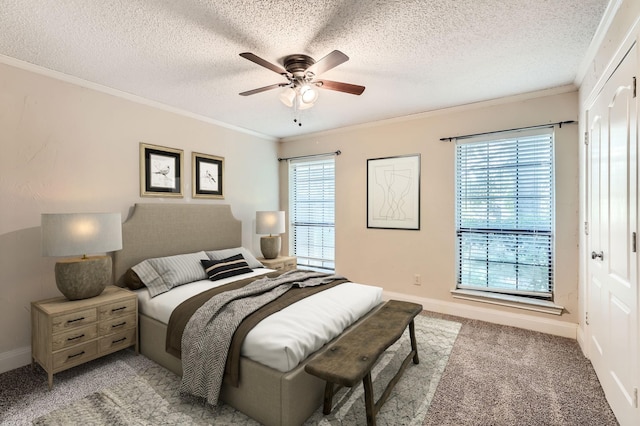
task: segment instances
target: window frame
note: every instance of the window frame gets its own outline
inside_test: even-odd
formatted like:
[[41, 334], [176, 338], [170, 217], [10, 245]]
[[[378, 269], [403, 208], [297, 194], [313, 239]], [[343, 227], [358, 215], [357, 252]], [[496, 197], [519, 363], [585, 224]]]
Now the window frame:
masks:
[[[335, 179], [335, 168], [336, 164], [334, 156], [318, 156], [311, 159], [289, 159], [289, 209], [290, 213], [289, 228], [289, 240], [290, 252], [297, 257], [298, 267], [302, 269], [309, 269], [328, 272], [335, 271], [335, 190], [336, 186]], [[316, 181], [313, 185], [321, 184], [322, 188], [309, 189], [309, 193], [314, 191], [316, 196], [320, 196], [321, 200], [317, 198], [313, 202], [322, 205], [320, 216], [324, 220], [329, 213], [331, 221], [299, 221], [297, 211], [296, 190], [298, 186], [296, 180], [298, 169], [305, 167], [315, 167], [322, 166], [321, 181]], [[298, 229], [306, 228], [308, 232], [307, 237], [312, 243], [318, 239], [322, 241], [318, 244], [308, 245], [305, 253], [300, 254], [297, 239], [299, 235]], [[325, 169], [327, 164], [331, 165], [333, 179], [329, 182], [330, 192], [326, 189]], [[325, 210], [327, 201], [331, 204], [330, 213]], [[333, 193], [330, 202], [326, 197], [328, 192]], [[331, 244], [325, 244], [327, 238], [332, 238]], [[309, 198], [315, 195], [308, 193]], [[315, 257], [311, 254], [320, 254]], [[308, 203], [312, 203], [309, 199]]]
[[[553, 127], [544, 127], [517, 131], [499, 132], [456, 140], [455, 165], [455, 195], [456, 267], [456, 290], [471, 291], [492, 294], [499, 294], [541, 299], [553, 300], [555, 281], [556, 250], [555, 213], [556, 202], [555, 197], [556, 182], [555, 163], [555, 136]], [[465, 145], [480, 147], [484, 145], [489, 146], [512, 143], [518, 153], [518, 142], [536, 139], [548, 139], [548, 150], [545, 146], [544, 152], [548, 155], [548, 162], [543, 163], [549, 170], [548, 191], [548, 229], [541, 230], [537, 229], [521, 232], [522, 228], [509, 229], [487, 226], [485, 228], [462, 226], [464, 219], [461, 219], [461, 206], [465, 198], [461, 193], [461, 178], [463, 174], [461, 160], [461, 151]], [[464, 253], [463, 242], [464, 234], [475, 232], [479, 234], [485, 234], [487, 239], [500, 235], [511, 234], [522, 236], [530, 235], [534, 238], [548, 238], [548, 243], [541, 245], [548, 248], [548, 262], [545, 266], [548, 280], [547, 290], [537, 289], [518, 289], [518, 284], [511, 288], [506, 288], [491, 284], [490, 267], [494, 263], [510, 264], [515, 265], [515, 275], [512, 279], [517, 283], [520, 279], [519, 265], [530, 266], [518, 261], [510, 263], [491, 259], [489, 252], [491, 244], [487, 243], [485, 286], [469, 285], [469, 281], [463, 283], [463, 274], [469, 272], [469, 263], [475, 261], [480, 264], [479, 259], [462, 258], [469, 253]], [[490, 215], [491, 207], [490, 185], [491, 178], [487, 177], [486, 195], [487, 223], [491, 223]], [[515, 188], [516, 194], [520, 187], [520, 175], [525, 175], [517, 167], [525, 168], [516, 161], [515, 168]], [[516, 202], [512, 208], [515, 215], [515, 222], [519, 223], [520, 208], [518, 202], [522, 197], [518, 195], [510, 198]], [[508, 236], [496, 238], [497, 242], [502, 238], [502, 246], [509, 247]], [[518, 260], [520, 248], [525, 246], [516, 243], [513, 247]], [[487, 171], [493, 168], [487, 163], [483, 163]], [[526, 177], [521, 179], [525, 186], [529, 182]], [[491, 195], [498, 199], [502, 193]], [[541, 266], [536, 264], [530, 270]], [[521, 157], [519, 153], [514, 159], [515, 160]], [[492, 153], [491, 148], [487, 148], [487, 152]], [[530, 155], [521, 155], [526, 159]], [[501, 216], [504, 210], [499, 210]]]

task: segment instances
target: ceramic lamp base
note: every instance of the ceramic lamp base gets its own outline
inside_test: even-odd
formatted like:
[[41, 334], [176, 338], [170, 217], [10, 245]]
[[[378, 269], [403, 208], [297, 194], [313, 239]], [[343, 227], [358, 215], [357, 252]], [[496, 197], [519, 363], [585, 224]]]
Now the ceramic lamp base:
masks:
[[261, 250], [262, 254], [265, 259], [272, 259], [277, 258], [279, 254], [281, 249], [281, 236], [262, 236], [260, 242]]
[[91, 298], [100, 295], [106, 286], [110, 284], [112, 272], [112, 262], [110, 256], [97, 256], [80, 259], [70, 259], [57, 262], [55, 266], [55, 272], [56, 284], [61, 293], [69, 300], [75, 300]]

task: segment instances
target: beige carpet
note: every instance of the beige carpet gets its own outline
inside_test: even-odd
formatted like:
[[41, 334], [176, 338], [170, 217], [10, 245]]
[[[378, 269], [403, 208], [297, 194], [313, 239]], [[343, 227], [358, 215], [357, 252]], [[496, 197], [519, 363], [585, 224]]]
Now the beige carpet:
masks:
[[[519, 425], [546, 426], [551, 425], [574, 426], [606, 426], [618, 424], [608, 404], [591, 363], [584, 357], [576, 340], [516, 328], [467, 319], [452, 317], [463, 324], [424, 424], [431, 426], [504, 426]], [[452, 318], [441, 314], [441, 318]]]
[[[118, 384], [94, 393], [36, 419], [33, 424], [42, 425], [93, 424], [126, 425], [176, 425], [180, 424], [253, 425], [258, 423], [224, 404], [213, 408], [197, 400], [181, 397], [178, 392], [179, 377], [159, 366], [154, 365]], [[420, 365], [410, 364], [377, 417], [378, 425], [422, 424], [460, 328], [460, 323], [418, 315], [416, 319], [416, 334], [420, 359]], [[334, 399], [336, 405], [331, 415], [323, 416], [320, 407], [308, 420], [306, 424], [347, 425], [366, 424], [362, 385], [340, 391]], [[398, 342], [388, 349], [372, 373], [375, 395], [379, 396], [410, 349], [408, 332]]]

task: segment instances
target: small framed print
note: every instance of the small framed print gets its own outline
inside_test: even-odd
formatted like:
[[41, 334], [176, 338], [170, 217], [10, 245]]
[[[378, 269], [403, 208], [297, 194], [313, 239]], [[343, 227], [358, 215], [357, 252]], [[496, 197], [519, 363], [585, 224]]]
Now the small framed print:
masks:
[[224, 157], [215, 156], [201, 153], [192, 152], [192, 194], [193, 198], [224, 199]]
[[155, 145], [140, 143], [140, 195], [144, 197], [183, 197], [181, 175], [183, 167], [183, 151], [181, 150]]

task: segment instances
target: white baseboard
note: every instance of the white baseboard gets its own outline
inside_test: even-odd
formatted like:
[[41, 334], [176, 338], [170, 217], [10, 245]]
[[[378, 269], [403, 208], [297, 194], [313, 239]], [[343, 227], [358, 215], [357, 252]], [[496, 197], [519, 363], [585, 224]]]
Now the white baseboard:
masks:
[[588, 349], [586, 340], [586, 336], [585, 331], [583, 327], [577, 327], [577, 342], [584, 356], [588, 359], [589, 359]]
[[27, 365], [31, 363], [31, 346], [16, 349], [6, 352], [0, 353], [0, 373], [2, 373]]
[[394, 299], [417, 303], [421, 304], [425, 310], [445, 314], [510, 326], [531, 330], [573, 339], [577, 339], [577, 332], [578, 328], [576, 323], [566, 322], [524, 314], [519, 314], [488, 308], [472, 306], [460, 303], [450, 302], [412, 296], [404, 294], [384, 291], [383, 296], [384, 300]]

